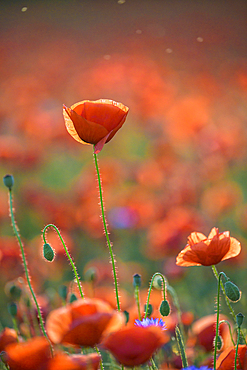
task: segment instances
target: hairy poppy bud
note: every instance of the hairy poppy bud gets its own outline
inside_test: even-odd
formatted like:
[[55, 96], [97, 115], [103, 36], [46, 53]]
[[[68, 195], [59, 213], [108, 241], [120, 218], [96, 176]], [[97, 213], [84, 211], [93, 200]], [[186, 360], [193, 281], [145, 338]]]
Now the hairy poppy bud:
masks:
[[125, 316], [126, 322], [125, 320], [126, 325], [129, 321], [129, 312], [125, 310], [123, 313]]
[[236, 321], [239, 329], [241, 326], [243, 321], [244, 315], [242, 313], [238, 313], [236, 316]]
[[13, 317], [16, 317], [17, 313], [17, 304], [13, 302], [11, 303], [9, 303], [8, 306], [8, 310], [9, 314]]
[[22, 292], [22, 289], [17, 285], [13, 284], [9, 289], [9, 295], [13, 298], [11, 299], [18, 300], [19, 300], [21, 296]]
[[77, 300], [77, 298], [75, 294], [73, 293], [72, 292], [69, 298], [69, 303], [72, 303]]
[[11, 175], [8, 174], [4, 176], [3, 181], [5, 186], [9, 188], [9, 190], [11, 190], [13, 186], [14, 182], [14, 177]]
[[235, 284], [230, 281], [227, 281], [224, 285], [226, 294], [229, 299], [233, 302], [236, 302], [240, 300], [241, 296], [240, 290], [239, 289]]
[[161, 303], [159, 310], [161, 315], [164, 316], [168, 316], [170, 312], [170, 308], [169, 304], [167, 300], [163, 300]]
[[151, 304], [148, 305], [148, 309], [147, 306], [145, 303], [144, 308], [145, 313], [147, 310], [147, 316], [151, 316], [152, 312], [153, 312], [153, 308]]
[[66, 285], [61, 285], [60, 287], [59, 285], [58, 292], [59, 296], [64, 300], [66, 300], [68, 291], [68, 289]]
[[[217, 343], [217, 351], [220, 351], [222, 349], [223, 345], [223, 340], [221, 336], [219, 335], [218, 334]], [[214, 340], [214, 347], [216, 343], [215, 342], [215, 337]]]
[[86, 271], [84, 276], [86, 281], [90, 282], [94, 282], [95, 281], [97, 277], [97, 273], [95, 268], [91, 267], [93, 268], [90, 268]]
[[133, 286], [136, 287], [140, 287], [141, 285], [141, 276], [139, 274], [135, 274], [134, 276], [133, 274]]
[[50, 262], [52, 262], [54, 259], [55, 254], [54, 251], [50, 245], [51, 244], [45, 243], [43, 246], [43, 255], [46, 260]]

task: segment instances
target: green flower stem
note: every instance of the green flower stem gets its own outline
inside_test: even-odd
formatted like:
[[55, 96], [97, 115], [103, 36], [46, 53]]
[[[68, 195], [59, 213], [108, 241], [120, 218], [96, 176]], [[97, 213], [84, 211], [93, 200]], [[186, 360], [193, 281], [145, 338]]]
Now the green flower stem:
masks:
[[31, 284], [31, 280], [29, 275], [27, 263], [23, 245], [17, 228], [13, 210], [13, 203], [12, 192], [10, 188], [9, 191], [9, 198], [10, 216], [15, 236], [16, 235], [21, 251], [22, 260], [24, 268], [26, 278], [31, 294], [36, 306], [39, 319], [40, 328], [41, 328], [43, 334], [49, 343], [51, 352], [53, 356], [53, 348], [51, 343], [48, 337], [45, 329], [43, 320], [40, 308], [38, 303], [33, 289]]
[[84, 298], [80, 281], [75, 264], [67, 248], [59, 230], [54, 224], [47, 224], [43, 230], [43, 239], [45, 244], [47, 242], [46, 239], [45, 233], [47, 229], [47, 228], [51, 227], [54, 228], [58, 235], [62, 243], [65, 250], [67, 256], [74, 272], [75, 277], [76, 279], [80, 294], [81, 298]]
[[[226, 294], [226, 292], [223, 284], [221, 280], [220, 285], [222, 290], [225, 298], [226, 303], [236, 323], [236, 315], [230, 303], [230, 301]], [[211, 266], [214, 274], [217, 280], [219, 279], [219, 274], [215, 266], [216, 265], [213, 265]], [[243, 339], [246, 345], [247, 345], [247, 344], [244, 333], [243, 334], [242, 329], [240, 329], [241, 336]]]
[[13, 326], [15, 331], [17, 335], [17, 342], [19, 342], [19, 336], [18, 338], [19, 332], [17, 322], [15, 318], [13, 316], [12, 318]]
[[232, 334], [232, 332], [230, 324], [227, 320], [221, 320], [219, 323], [219, 327], [222, 323], [226, 323], [228, 325], [230, 336], [233, 346], [235, 346], [235, 344]]
[[237, 341], [236, 348], [235, 357], [234, 366], [234, 370], [237, 370], [237, 363], [238, 353], [238, 349], [240, 337], [240, 328], [239, 326], [237, 331], [238, 331]]
[[188, 363], [185, 351], [185, 348], [182, 336], [181, 337], [181, 333], [177, 325], [175, 328], [176, 339], [178, 344], [178, 348], [180, 353], [180, 355], [182, 362], [182, 366], [183, 368], [187, 368], [188, 367]]
[[97, 353], [100, 357], [100, 366], [101, 370], [104, 370], [104, 368], [102, 360], [101, 354], [98, 348], [98, 347], [95, 346], [95, 349]]
[[94, 152], [95, 169], [96, 168], [97, 177], [99, 189], [100, 204], [104, 229], [105, 234], [110, 255], [112, 265], [115, 288], [115, 289], [118, 312], [119, 311], [121, 310], [120, 305], [118, 289], [117, 275], [116, 271], [114, 255], [112, 250], [112, 246], [110, 240], [108, 231], [107, 226], [104, 208], [103, 195], [101, 180], [98, 163], [97, 156], [96, 152], [95, 154]]
[[149, 288], [147, 299], [146, 306], [146, 310], [145, 314], [144, 319], [146, 319], [148, 314], [148, 310], [150, 298], [151, 292], [153, 286], [154, 280], [156, 276], [160, 276], [163, 282], [163, 286], [162, 291], [163, 289], [163, 296], [165, 301], [166, 299], [166, 281], [164, 277], [161, 273], [157, 272], [152, 277]]
[[139, 290], [139, 286], [136, 286], [135, 289], [135, 298], [138, 310], [138, 314], [139, 320], [141, 320], [141, 316], [140, 305]]
[[221, 277], [224, 276], [227, 281], [227, 277], [224, 272], [220, 272], [218, 275], [218, 282], [217, 299], [217, 304], [216, 321], [216, 331], [214, 345], [214, 369], [216, 369], [216, 363], [217, 349], [218, 341], [219, 323], [219, 309], [220, 293]]
[[151, 365], [153, 370], [158, 370], [158, 368], [157, 368], [155, 363], [153, 359], [153, 358], [150, 359]]

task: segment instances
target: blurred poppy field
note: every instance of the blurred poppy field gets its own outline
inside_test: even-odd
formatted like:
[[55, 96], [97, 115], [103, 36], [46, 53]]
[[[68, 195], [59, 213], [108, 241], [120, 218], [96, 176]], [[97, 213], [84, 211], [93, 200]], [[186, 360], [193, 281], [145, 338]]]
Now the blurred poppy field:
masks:
[[[72, 270], [60, 239], [55, 231], [49, 228], [45, 237], [57, 255], [51, 264], [42, 257], [43, 246], [42, 231], [47, 224], [55, 224], [60, 231], [76, 265], [85, 296], [104, 300], [116, 309], [112, 270], [101, 218], [97, 179], [93, 161], [93, 147], [76, 142], [67, 132], [63, 117], [63, 104], [69, 107], [83, 100], [111, 99], [127, 106], [129, 110], [125, 123], [98, 155], [107, 221], [116, 261], [122, 309], [130, 312], [130, 322], [136, 312], [133, 282], [133, 274], [141, 275], [140, 302], [144, 306], [151, 277], [157, 271], [164, 275], [178, 295], [186, 331], [193, 324], [195, 336], [190, 339], [192, 344], [202, 335], [200, 344], [207, 352], [212, 349], [212, 334], [201, 334], [204, 329], [214, 325], [215, 299], [217, 292], [217, 282], [209, 266], [182, 267], [176, 264], [176, 256], [186, 247], [188, 235], [196, 231], [208, 236], [214, 226], [221, 232], [229, 231], [231, 236], [241, 243], [241, 253], [234, 258], [219, 263], [218, 270], [223, 270], [242, 292], [241, 299], [233, 308], [246, 314], [247, 271], [247, 38], [247, 4], [245, 0], [227, 1], [131, 0], [13, 1], [0, 2], [1, 25], [0, 57], [0, 173], [3, 178], [7, 173], [14, 176], [13, 196], [16, 220], [25, 249], [30, 274], [44, 317], [62, 304], [62, 291], [77, 295], [78, 291]], [[13, 326], [7, 307], [12, 300], [9, 290], [13, 283], [25, 290], [25, 277], [19, 249], [10, 220], [7, 188], [2, 184], [0, 188], [0, 285], [1, 327]], [[157, 311], [161, 298], [160, 291], [153, 288], [150, 302]], [[177, 310], [173, 307], [166, 326], [174, 329], [176, 320], [172, 315]], [[222, 298], [221, 306], [222, 316], [232, 319]], [[224, 350], [231, 345], [223, 324], [221, 336], [226, 336]], [[208, 321], [199, 325], [197, 320]], [[174, 362], [173, 367], [182, 368]], [[201, 343], [208, 338], [209, 343]]]

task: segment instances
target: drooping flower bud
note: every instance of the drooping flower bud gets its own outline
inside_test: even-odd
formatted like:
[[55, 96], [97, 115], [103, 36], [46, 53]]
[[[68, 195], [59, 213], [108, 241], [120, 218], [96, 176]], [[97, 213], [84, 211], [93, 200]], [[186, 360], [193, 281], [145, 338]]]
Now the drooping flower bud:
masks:
[[224, 285], [225, 291], [227, 296], [232, 302], [236, 302], [240, 300], [241, 296], [241, 293], [239, 289], [235, 284], [230, 281], [227, 281]]
[[8, 174], [4, 176], [3, 181], [5, 186], [9, 188], [9, 190], [11, 190], [14, 184], [14, 177], [11, 175]]
[[125, 323], [126, 325], [129, 321], [129, 312], [125, 310], [123, 313], [124, 314], [126, 319]]
[[141, 275], [140, 275], [136, 273], [137, 274], [133, 275], [133, 286], [136, 287], [140, 287], [141, 285]]
[[144, 308], [144, 312], [147, 312], [147, 316], [151, 316], [152, 312], [153, 312], [153, 308], [151, 304], [148, 304], [148, 308], [146, 304], [145, 303]]
[[[223, 345], [223, 338], [219, 335], [218, 334], [217, 343], [217, 351], [220, 351], [222, 349]], [[216, 343], [215, 342], [216, 336], [214, 339], [214, 347]]]
[[50, 245], [51, 244], [45, 243], [43, 246], [43, 255], [46, 260], [50, 262], [52, 262], [54, 259], [55, 254], [54, 251]]
[[244, 317], [245, 316], [241, 313], [238, 313], [236, 316], [236, 321], [239, 329], [241, 327]]
[[68, 289], [66, 285], [61, 285], [60, 287], [59, 285], [58, 292], [59, 296], [65, 301], [67, 297]]
[[84, 276], [86, 281], [90, 282], [94, 282], [97, 278], [97, 272], [95, 268], [92, 267], [90, 268], [85, 272]]
[[69, 298], [69, 303], [72, 303], [77, 300], [77, 296], [73, 293], [72, 292]]
[[17, 315], [17, 304], [14, 302], [10, 303], [8, 305], [8, 310], [9, 314], [13, 317], [16, 317]]
[[163, 300], [161, 303], [160, 307], [159, 308], [160, 314], [163, 316], [168, 316], [170, 312], [170, 308], [169, 304], [167, 300]]

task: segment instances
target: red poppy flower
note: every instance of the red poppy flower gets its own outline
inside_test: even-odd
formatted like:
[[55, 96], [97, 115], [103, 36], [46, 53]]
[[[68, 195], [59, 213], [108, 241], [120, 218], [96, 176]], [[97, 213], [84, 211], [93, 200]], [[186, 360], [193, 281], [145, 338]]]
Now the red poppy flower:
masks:
[[118, 329], [124, 324], [125, 320], [123, 315], [112, 309], [110, 305], [98, 299], [80, 299], [66, 306], [55, 310], [50, 313], [47, 319], [46, 326], [47, 332], [52, 342], [57, 343], [69, 344], [78, 346], [93, 347], [102, 340], [102, 335]]
[[[232, 369], [234, 368], [235, 354], [236, 350], [234, 346], [231, 346], [221, 353], [216, 362], [216, 370], [227, 370]], [[246, 369], [247, 367], [247, 346], [245, 345], [239, 345], [238, 350], [237, 369]]]
[[176, 260], [176, 264], [182, 266], [209, 266], [217, 264], [222, 261], [239, 255], [241, 248], [239, 241], [234, 238], [230, 237], [229, 233], [228, 231], [220, 233], [217, 228], [213, 228], [209, 234], [208, 238], [201, 233], [195, 232], [191, 233], [188, 239], [188, 243], [184, 249], [178, 255]]
[[12, 344], [8, 345], [5, 349], [6, 357], [6, 361], [9, 366], [10, 370], [44, 370], [48, 369], [48, 364], [51, 357], [51, 353], [49, 344], [47, 340], [43, 337], [36, 337], [24, 343]]
[[164, 334], [161, 327], [157, 326], [153, 326], [141, 327], [135, 326], [133, 327], [126, 327], [119, 330], [109, 335], [102, 343], [103, 348], [108, 350], [112, 353], [119, 363], [123, 364], [122, 365], [131, 367], [138, 366], [145, 363], [150, 359], [154, 352], [167, 342], [167, 338]]
[[49, 370], [89, 370], [87, 369], [93, 370], [97, 370], [99, 366], [100, 361], [100, 357], [98, 354], [94, 353], [86, 355], [73, 355], [69, 356], [64, 353], [58, 353], [54, 358], [50, 360], [49, 365]]
[[64, 106], [63, 113], [67, 130], [72, 137], [79, 142], [91, 144], [95, 145], [95, 153], [99, 153], [102, 149], [105, 143], [109, 142], [121, 127], [125, 121], [129, 108], [120, 103], [106, 99], [102, 99], [94, 101], [85, 100], [77, 103], [68, 108]]
[[0, 352], [2, 352], [5, 348], [8, 345], [13, 343], [17, 343], [18, 341], [18, 339], [17, 334], [15, 330], [10, 328], [5, 328], [0, 334]]

